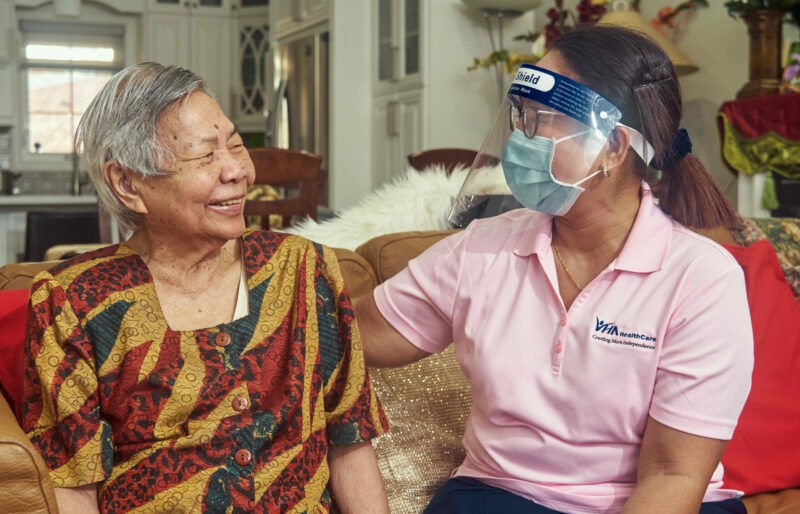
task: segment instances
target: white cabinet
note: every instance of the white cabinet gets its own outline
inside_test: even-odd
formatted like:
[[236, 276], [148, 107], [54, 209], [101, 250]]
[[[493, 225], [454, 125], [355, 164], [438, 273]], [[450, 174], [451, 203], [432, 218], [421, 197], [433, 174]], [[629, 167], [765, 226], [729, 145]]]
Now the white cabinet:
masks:
[[273, 66], [269, 43], [270, 31], [269, 16], [243, 16], [240, 10], [235, 21], [236, 68], [234, 78], [234, 94], [232, 112], [234, 121], [241, 132], [264, 132], [265, 126], [264, 108], [268, 107], [267, 100], [272, 88], [272, 72]]
[[274, 4], [273, 16], [274, 24], [273, 22], [274, 39], [281, 39], [328, 20], [329, 16], [329, 0], [273, 0]]
[[206, 11], [190, 7], [181, 14], [174, 14], [163, 12], [148, 12], [145, 18], [146, 36], [145, 59], [154, 61], [167, 65], [178, 65], [190, 69], [205, 79], [225, 112], [231, 115], [232, 77], [235, 67], [232, 31], [233, 21], [229, 10], [218, 8], [219, 12], [213, 15], [206, 14]]
[[17, 68], [15, 64], [16, 38], [16, 28], [14, 8], [14, 2], [0, 1], [0, 126], [8, 126], [15, 125], [15, 109]]
[[202, 14], [217, 15], [222, 14], [226, 15], [231, 12], [232, 0], [149, 0], [148, 5], [148, 11], [153, 12], [161, 12], [179, 14], [185, 14], [188, 9], [198, 14]]
[[373, 75], [373, 188], [403, 173], [408, 166], [407, 155], [424, 150], [428, 140], [425, 101], [426, 90], [421, 71], [420, 8], [421, 0], [378, 0], [373, 7], [374, 30], [373, 35], [373, 60], [375, 64]]
[[373, 186], [378, 186], [403, 173], [407, 167], [407, 155], [423, 150], [425, 141], [424, 110], [424, 89], [418, 89], [376, 97], [373, 103]]
[[378, 0], [374, 13], [375, 17], [375, 85], [376, 91], [385, 91], [397, 88], [401, 84], [411, 87], [419, 86], [422, 78], [420, 62], [421, 44], [420, 32], [421, 20], [421, 0]]

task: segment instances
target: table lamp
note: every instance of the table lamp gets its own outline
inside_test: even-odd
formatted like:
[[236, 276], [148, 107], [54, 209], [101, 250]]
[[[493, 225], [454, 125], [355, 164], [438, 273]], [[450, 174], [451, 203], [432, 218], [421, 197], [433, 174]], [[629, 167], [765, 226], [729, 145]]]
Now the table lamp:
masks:
[[630, 10], [626, 2], [614, 2], [615, 10], [608, 11], [598, 20], [597, 25], [609, 25], [625, 27], [642, 33], [658, 44], [671, 60], [678, 76], [687, 75], [700, 69], [686, 55], [642, 17], [638, 11]]
[[[503, 22], [505, 18], [517, 17], [527, 11], [536, 8], [541, 4], [540, 0], [461, 0], [463, 4], [482, 13], [485, 21], [490, 41], [491, 47], [493, 53], [500, 51], [504, 48], [503, 33]], [[499, 99], [502, 100], [504, 94], [504, 90], [503, 72], [498, 64], [495, 64], [495, 72]], [[493, 17], [496, 21], [498, 35], [497, 42], [495, 42], [491, 20]]]

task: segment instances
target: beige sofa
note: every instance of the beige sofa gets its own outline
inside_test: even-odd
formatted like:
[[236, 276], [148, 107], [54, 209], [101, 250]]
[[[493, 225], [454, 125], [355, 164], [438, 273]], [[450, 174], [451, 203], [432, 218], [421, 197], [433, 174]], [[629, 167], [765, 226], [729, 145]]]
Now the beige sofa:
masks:
[[[471, 401], [469, 384], [460, 370], [452, 349], [401, 369], [370, 369], [371, 377], [393, 426], [389, 433], [375, 441], [379, 462], [386, 484], [392, 511], [399, 514], [413, 514], [422, 510], [434, 492], [463, 458], [460, 441]], [[21, 430], [5, 400], [0, 395], [0, 513], [58, 512], [44, 464]], [[404, 268], [408, 260], [451, 232], [410, 232], [381, 236], [369, 241], [354, 252], [336, 249], [346, 283], [353, 297], [369, 293], [374, 287]], [[749, 514], [784, 513], [800, 512], [800, 489], [790, 489], [772, 494], [760, 494], [745, 498]], [[0, 266], [0, 290], [27, 288], [35, 274], [53, 263], [29, 263]], [[728, 231], [712, 231], [709, 235], [721, 242], [734, 243]]]

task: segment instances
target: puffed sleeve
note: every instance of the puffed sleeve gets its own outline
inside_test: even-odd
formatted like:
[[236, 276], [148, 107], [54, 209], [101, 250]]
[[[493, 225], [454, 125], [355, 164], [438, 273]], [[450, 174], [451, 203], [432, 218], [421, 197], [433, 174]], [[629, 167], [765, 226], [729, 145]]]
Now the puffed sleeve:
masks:
[[361, 341], [351, 301], [344, 283], [336, 256], [330, 248], [315, 245], [318, 250], [319, 262], [316, 285], [320, 354], [322, 369], [327, 439], [330, 446], [341, 446], [361, 443], [383, 434], [389, 429], [389, 424], [367, 374]]
[[749, 392], [753, 365], [753, 336], [742, 270], [734, 264], [693, 283], [691, 292], [680, 299], [673, 312], [665, 336], [657, 373], [650, 415], [658, 421], [673, 428], [696, 435], [723, 440], [730, 439]]
[[410, 262], [404, 270], [381, 284], [375, 289], [373, 294], [378, 309], [389, 324], [414, 345], [428, 353], [440, 353], [453, 341], [452, 329], [455, 304], [463, 266], [465, 248], [471, 232], [468, 228], [438, 242]]
[[76, 487], [104, 480], [111, 473], [113, 458], [113, 447], [110, 424], [100, 418], [97, 374], [92, 346], [63, 289], [48, 271], [35, 277], [31, 290], [24, 356], [22, 427], [43, 458], [49, 470], [52, 483], [57, 487]]

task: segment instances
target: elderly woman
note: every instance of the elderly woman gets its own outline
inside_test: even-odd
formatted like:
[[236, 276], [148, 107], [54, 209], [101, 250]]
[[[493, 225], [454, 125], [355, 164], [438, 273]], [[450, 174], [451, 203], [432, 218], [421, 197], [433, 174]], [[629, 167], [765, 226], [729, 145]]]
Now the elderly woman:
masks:
[[243, 210], [246, 192], [254, 179], [254, 167], [232, 122], [226, 117], [200, 77], [182, 68], [145, 63], [122, 69], [99, 93], [81, 119], [76, 138], [102, 203], [133, 234], [126, 242], [72, 258], [37, 276], [32, 286], [26, 349], [23, 426], [49, 468], [61, 512], [329, 512], [333, 497], [343, 512], [389, 512], [371, 440], [389, 428], [367, 376], [352, 307], [333, 251], [297, 237], [245, 229]]
[[[498, 216], [478, 219], [410, 262], [407, 269], [355, 304], [368, 365], [398, 366], [444, 350], [452, 340], [460, 363], [472, 385], [473, 404], [464, 436], [465, 460], [431, 500], [427, 513], [491, 513], [616, 512], [636, 513], [745, 512], [737, 491], [723, 489], [719, 461], [748, 394], [753, 358], [751, 329], [742, 270], [723, 248], [687, 228], [713, 227], [731, 222], [735, 215], [713, 180], [691, 154], [687, 133], [678, 129], [682, 106], [677, 78], [667, 55], [645, 37], [622, 29], [594, 27], [567, 33], [536, 66], [523, 66], [514, 79], [508, 98], [465, 183], [452, 217], [461, 223], [508, 201], [495, 184], [493, 194], [481, 194], [498, 162], [516, 209]], [[649, 161], [662, 171], [652, 190], [647, 182]]]

